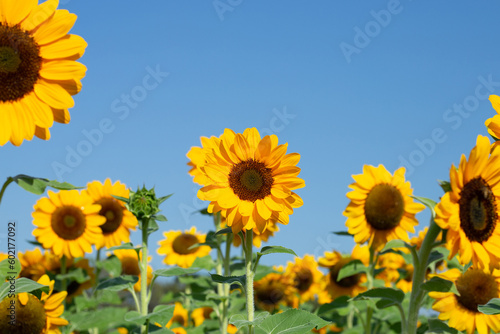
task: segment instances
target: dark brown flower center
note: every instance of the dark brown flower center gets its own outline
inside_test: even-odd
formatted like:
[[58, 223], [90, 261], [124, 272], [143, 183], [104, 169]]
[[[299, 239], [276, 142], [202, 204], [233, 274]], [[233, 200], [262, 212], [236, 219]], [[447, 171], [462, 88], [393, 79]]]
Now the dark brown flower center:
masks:
[[242, 200], [254, 202], [259, 199], [262, 199], [271, 194], [271, 190], [274, 180], [272, 176], [272, 170], [266, 167], [264, 163], [251, 159], [241, 162], [233, 166], [229, 176], [229, 184], [234, 193]]
[[27, 94], [33, 91], [34, 85], [39, 78], [39, 74], [42, 59], [39, 54], [39, 47], [29, 33], [20, 29], [18, 26], [8, 26], [4, 23], [0, 23], [0, 102], [16, 101], [22, 98]]
[[25, 306], [21, 304], [17, 296], [12, 298], [4, 298], [0, 305], [0, 333], [22, 334], [29, 333], [42, 333], [46, 325], [47, 318], [43, 304], [39, 299], [32, 295], [28, 295], [28, 301]]
[[498, 217], [494, 194], [489, 186], [484, 179], [480, 177], [476, 177], [465, 184], [460, 194], [459, 207], [460, 225], [469, 240], [481, 243], [489, 239], [495, 229]]
[[81, 209], [77, 207], [73, 206], [64, 206], [56, 209], [52, 215], [51, 224], [53, 231], [61, 238], [67, 240], [72, 240], [76, 239], [81, 236], [84, 232], [86, 227], [86, 222], [85, 217]]
[[106, 222], [100, 226], [102, 230], [104, 235], [113, 233], [119, 228], [122, 222], [123, 218], [123, 214], [124, 208], [116, 199], [112, 198], [102, 198], [95, 203], [101, 205], [101, 209], [99, 212], [100, 215], [106, 218]]
[[493, 298], [498, 298], [499, 296], [498, 284], [493, 276], [478, 269], [470, 269], [459, 278], [456, 282], [456, 287], [461, 296], [456, 296], [457, 301], [464, 307], [473, 312], [478, 312], [477, 306], [486, 304]]
[[338, 277], [339, 273], [343, 266], [344, 266], [352, 260], [351, 258], [343, 258], [336, 264], [331, 268], [330, 269], [330, 281], [335, 284], [342, 287], [347, 288], [353, 287], [359, 283], [361, 276], [361, 274], [357, 274], [350, 276], [345, 277], [339, 280], [338, 281]]
[[364, 208], [366, 220], [371, 226], [377, 230], [389, 230], [398, 226], [404, 213], [404, 199], [400, 191], [392, 185], [388, 184], [378, 184], [373, 187], [366, 199]]
[[198, 243], [200, 243], [199, 242], [198, 238], [194, 235], [187, 233], [183, 233], [176, 237], [173, 242], [172, 247], [174, 251], [178, 254], [185, 255], [195, 253], [198, 248], [199, 247], [189, 248], [192, 246]]
[[181, 315], [174, 315], [172, 318], [172, 322], [175, 323], [176, 323], [182, 326], [186, 326], [187, 324], [185, 318]]
[[295, 286], [298, 290], [300, 292], [304, 292], [308, 290], [312, 284], [313, 282], [313, 276], [310, 270], [306, 268], [302, 268], [296, 273], [295, 280]]
[[258, 301], [262, 304], [263, 308], [272, 310], [285, 296], [285, 290], [284, 286], [280, 283], [276, 281], [270, 281], [267, 285], [259, 288], [256, 292], [256, 297]]
[[126, 256], [120, 259], [122, 266], [122, 274], [129, 275], [136, 275], [136, 276], [140, 275], [140, 271], [137, 258], [129, 257], [130, 256]]

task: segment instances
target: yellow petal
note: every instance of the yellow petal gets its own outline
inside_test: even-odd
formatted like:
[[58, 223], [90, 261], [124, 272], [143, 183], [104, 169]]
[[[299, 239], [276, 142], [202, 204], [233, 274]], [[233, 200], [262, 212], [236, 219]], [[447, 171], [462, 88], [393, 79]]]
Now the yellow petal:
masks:
[[51, 136], [50, 137], [50, 132], [47, 128], [43, 128], [36, 126], [35, 131], [35, 136], [43, 140], [49, 140]]
[[34, 31], [33, 36], [38, 45], [42, 46], [49, 43], [53, 42], [65, 36], [70, 30], [73, 26], [77, 18], [75, 14], [70, 13], [66, 10], [56, 10], [53, 16], [48, 19], [44, 24], [40, 26]]
[[13, 112], [12, 107], [10, 103], [0, 103], [0, 145], [3, 145], [2, 146], [9, 141], [11, 135], [12, 127], [10, 121], [10, 117], [8, 113]]
[[70, 108], [74, 106], [74, 101], [70, 94], [64, 89], [60, 85], [47, 82], [46, 80], [39, 80], [34, 86], [35, 93], [39, 99], [46, 103], [50, 106], [56, 109], [65, 109]]
[[0, 3], [0, 21], [6, 23], [10, 26], [13, 26], [19, 23], [29, 15], [29, 14], [37, 4], [39, 0], [27, 0], [23, 1], [17, 0], [2, 0]]
[[47, 44], [40, 48], [40, 56], [44, 59], [49, 59], [49, 60], [65, 58], [76, 56], [79, 58], [83, 55], [85, 50], [87, 46], [87, 42], [81, 37], [77, 35], [69, 34], [53, 42], [48, 44]]
[[[58, 5], [59, 0], [48, 0], [32, 9], [30, 14], [21, 24], [21, 28], [27, 31], [31, 31], [44, 22], [52, 16], [56, 10]], [[23, 1], [18, 1], [21, 3]]]
[[54, 118], [54, 121], [65, 124], [69, 123], [71, 119], [69, 112], [67, 109], [52, 109], [53, 114]]
[[42, 67], [39, 72], [40, 76], [46, 79], [51, 80], [71, 80], [74, 78], [83, 78], [85, 75], [87, 69], [85, 65], [74, 61], [65, 60], [57, 61], [48, 61], [42, 63]]

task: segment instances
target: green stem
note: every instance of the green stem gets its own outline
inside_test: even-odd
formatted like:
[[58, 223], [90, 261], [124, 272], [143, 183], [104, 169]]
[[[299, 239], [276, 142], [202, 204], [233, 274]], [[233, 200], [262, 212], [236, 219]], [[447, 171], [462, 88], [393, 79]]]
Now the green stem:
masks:
[[397, 303], [396, 306], [398, 309], [400, 313], [401, 317], [401, 333], [407, 334], [407, 327], [405, 313], [403, 308], [401, 304]]
[[2, 199], [5, 191], [9, 184], [15, 181], [14, 180], [12, 177], [8, 177], [6, 181], [3, 185], [0, 191], [0, 205], [2, 200]]
[[[219, 305], [218, 309], [219, 313], [219, 322], [220, 326], [221, 334], [227, 334], [227, 329], [228, 319], [226, 303], [228, 294], [226, 294], [226, 285], [229, 284], [217, 283], [217, 292], [220, 297], [222, 297], [222, 301]], [[226, 259], [223, 254], [220, 247], [222, 242], [222, 236], [218, 235], [216, 239], [217, 239], [217, 260], [215, 270], [216, 268], [216, 274], [223, 276], [223, 266], [225, 267]], [[220, 213], [216, 213], [218, 214], [213, 215], [213, 218], [216, 231], [218, 231], [222, 228], [220, 226], [221, 218]], [[226, 270], [224, 271], [224, 275], [228, 276]]]
[[[144, 218], [142, 222], [142, 256], [140, 264], [141, 278], [141, 289], [140, 293], [141, 301], [141, 314], [146, 317], [148, 313], [148, 297], [147, 284], [148, 248], [148, 230], [149, 218]], [[141, 333], [148, 334], [149, 320], [147, 320], [145, 325], [142, 326]]]
[[136, 292], [135, 292], [133, 287], [126, 288], [131, 294], [133, 297], [137, 311], [140, 313], [141, 312], [141, 308], [139, 300], [138, 300]]
[[[370, 247], [369, 268], [367, 275], [367, 289], [369, 290], [373, 288], [374, 272], [376, 262], [375, 259], [375, 253], [374, 249]], [[371, 320], [373, 313], [373, 309], [372, 307], [368, 305], [367, 308], [366, 313], [365, 332], [366, 334], [370, 334], [371, 332]]]
[[410, 300], [407, 329], [409, 334], [415, 334], [417, 330], [418, 314], [422, 300], [425, 294], [421, 287], [425, 277], [428, 265], [428, 260], [435, 240], [441, 230], [438, 225], [434, 222], [433, 218], [431, 218], [430, 226], [421, 246], [418, 256], [418, 261], [415, 261], [411, 295]]
[[[253, 241], [253, 230], [247, 230], [245, 233], [245, 237], [246, 239], [244, 244], [245, 252], [246, 283], [246, 301], [247, 315], [248, 321], [254, 321], [254, 289], [253, 285], [254, 273], [252, 269]], [[248, 334], [253, 334], [253, 325], [248, 325]]]

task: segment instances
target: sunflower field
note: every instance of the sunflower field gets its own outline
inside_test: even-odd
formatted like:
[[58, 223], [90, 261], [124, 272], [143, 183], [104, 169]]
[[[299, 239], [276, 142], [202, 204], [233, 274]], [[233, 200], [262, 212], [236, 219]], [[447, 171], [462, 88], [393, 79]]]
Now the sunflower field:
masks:
[[[274, 245], [273, 239], [283, 229], [294, 229], [294, 213], [310, 204], [301, 193], [306, 184], [299, 164], [307, 152], [296, 153], [293, 143], [288, 147], [287, 136], [246, 126], [241, 133], [224, 126], [222, 132], [194, 138], [200, 142], [185, 152], [184, 177], [191, 179], [203, 208], [188, 213], [201, 216], [206, 225], [173, 230], [167, 221], [168, 211], [163, 208], [173, 194], [159, 194], [152, 184], [134, 188], [112, 177], [90, 181], [84, 186], [49, 178], [19, 174], [8, 176], [0, 191], [0, 207], [14, 187], [35, 198], [31, 211], [30, 235], [16, 235], [20, 223], [3, 217], [0, 244], [0, 334], [167, 334], [243, 333], [247, 334], [354, 333], [452, 333], [500, 333], [500, 225], [500, 96], [488, 93], [492, 118], [484, 117], [486, 135], [479, 134], [468, 156], [462, 153], [458, 165], [450, 164], [447, 180], [439, 181], [441, 193], [435, 200], [415, 195], [404, 166], [391, 171], [382, 164], [360, 166], [362, 172], [354, 175], [348, 188], [334, 191], [345, 193], [347, 205], [342, 212], [328, 212], [328, 205], [320, 205], [326, 217], [341, 216], [344, 230], [333, 232], [336, 239], [349, 238], [355, 244], [350, 253], [331, 247], [318, 256], [310, 254], [298, 256], [292, 248]], [[70, 32], [78, 18], [56, 0], [0, 0], [0, 146], [18, 149], [35, 141], [49, 142], [54, 123], [70, 124], [70, 109], [75, 106], [74, 96], [80, 93], [87, 68], [80, 61], [91, 41]], [[141, 87], [132, 89], [131, 96], [150, 91], [163, 80], [158, 69], [148, 68]], [[148, 133], [129, 134], [142, 147], [159, 151], [177, 144], [141, 141]], [[213, 2], [219, 16], [235, 11], [239, 1]], [[390, 1], [386, 10], [372, 13], [373, 18], [389, 24], [386, 13], [399, 14], [397, 5]], [[140, 162], [144, 176], [152, 164], [139, 153], [132, 159]], [[289, 256], [288, 262], [268, 265], [267, 259], [277, 255]], [[15, 239], [28, 239], [32, 249], [16, 250]], [[127, 94], [122, 97], [122, 108], [136, 109]], [[127, 155], [128, 146], [116, 152], [109, 144], [110, 154]], [[110, 123], [100, 122], [101, 135], [111, 128]], [[416, 219], [424, 211], [430, 216], [429, 223]], [[83, 132], [92, 144], [97, 132]], [[161, 266], [151, 266], [153, 256], [161, 260]], [[287, 124], [281, 113], [274, 117]], [[338, 163], [350, 158], [337, 155]], [[304, 222], [314, 231], [314, 222]]]

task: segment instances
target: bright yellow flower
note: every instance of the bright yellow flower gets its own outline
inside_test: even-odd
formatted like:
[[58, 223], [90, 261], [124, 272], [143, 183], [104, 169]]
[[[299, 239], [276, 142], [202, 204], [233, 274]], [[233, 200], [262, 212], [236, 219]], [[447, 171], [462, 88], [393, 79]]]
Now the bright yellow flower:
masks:
[[[31, 294], [25, 293], [20, 293], [12, 298], [5, 298], [0, 304], [0, 333], [23, 334], [27, 333], [54, 334], [61, 334], [59, 327], [67, 325], [68, 321], [59, 317], [64, 313], [64, 306], [62, 303], [66, 296], [67, 292], [65, 291], [53, 294], [54, 280], [51, 281], [47, 275], [43, 275], [38, 281], [38, 283], [49, 286], [49, 294], [43, 292], [40, 299]], [[15, 303], [15, 326], [9, 323], [9, 307], [12, 301]]]
[[194, 322], [194, 326], [197, 327], [201, 325], [206, 319], [210, 319], [211, 315], [214, 311], [212, 307], [202, 307], [200, 308], [194, 309], [191, 314], [192, 321]]
[[255, 305], [262, 310], [272, 313], [279, 311], [280, 305], [290, 305], [292, 301], [293, 296], [296, 292], [294, 285], [294, 281], [288, 276], [286, 276], [281, 273], [269, 273], [261, 279], [257, 281], [254, 281], [254, 289]]
[[46, 273], [46, 267], [44, 261], [44, 257], [39, 248], [35, 248], [33, 251], [18, 252], [19, 261], [21, 265], [21, 271], [19, 274], [20, 277], [24, 277], [36, 281], [42, 276]]
[[304, 255], [303, 258], [296, 257], [294, 262], [288, 262], [285, 272], [285, 275], [289, 276], [294, 283], [297, 293], [293, 298], [292, 305], [294, 308], [298, 308], [300, 304], [309, 301], [314, 300], [321, 290], [320, 284], [323, 274], [318, 268], [318, 264], [312, 255]]
[[42, 139], [50, 139], [49, 129], [54, 121], [67, 124], [70, 120], [68, 109], [74, 106], [73, 96], [81, 90], [81, 80], [85, 75], [86, 67], [75, 61], [83, 55], [87, 44], [80, 36], [68, 34], [78, 17], [65, 10], [57, 10], [58, 0], [49, 0], [39, 5], [37, 0], [0, 0], [0, 147], [8, 141], [17, 146], [25, 140], [31, 140], [34, 135]]
[[367, 246], [360, 247], [356, 244], [350, 256], [344, 256], [340, 253], [336, 251], [332, 252], [325, 252], [324, 257], [318, 260], [319, 265], [329, 269], [329, 273], [322, 278], [321, 284], [323, 292], [319, 296], [319, 301], [321, 304], [330, 302], [341, 296], [347, 295], [353, 297], [362, 292], [366, 291], [366, 287], [362, 285], [366, 282], [366, 274], [361, 273], [346, 277], [338, 280], [338, 275], [340, 271], [345, 265], [354, 260], [359, 260], [365, 265], [367, 265], [369, 261], [369, 251]]
[[[141, 291], [141, 273], [139, 267], [139, 260], [143, 261], [142, 260], [142, 251], [140, 251], [140, 259], [138, 256], [136, 251], [132, 249], [119, 249], [112, 252], [120, 261], [122, 266], [122, 275], [134, 275], [139, 277], [139, 279], [134, 286], [134, 290], [137, 292]], [[147, 271], [147, 282], [148, 286], [151, 282], [153, 277], [153, 271], [152, 267], [148, 264]], [[148, 256], [148, 261], [149, 263], [152, 257]]]
[[186, 155], [191, 161], [187, 163], [191, 168], [188, 173], [194, 177], [193, 181], [201, 185], [205, 185], [211, 183], [210, 178], [206, 176], [200, 168], [205, 164], [207, 155], [211, 150], [217, 147], [218, 138], [214, 137], [209, 138], [205, 137], [201, 137], [200, 140], [202, 144], [202, 147], [191, 147], [190, 151]]
[[409, 242], [408, 231], [414, 233], [414, 226], [419, 224], [414, 215], [425, 208], [422, 204], [414, 202], [411, 196], [413, 191], [409, 182], [405, 182], [404, 174], [406, 170], [402, 167], [396, 170], [393, 177], [382, 164], [377, 167], [367, 165], [363, 166], [363, 174], [353, 175], [355, 182], [348, 187], [354, 189], [346, 195], [351, 200], [343, 214], [347, 217], [346, 225], [350, 234], [354, 235], [355, 242], [362, 244], [368, 241], [369, 246], [376, 250], [380, 250], [388, 240], [399, 239]]
[[440, 312], [439, 319], [444, 320], [448, 320], [448, 325], [460, 331], [465, 331], [469, 334], [474, 333], [476, 329], [479, 334], [488, 334], [492, 330], [497, 334], [500, 330], [500, 315], [487, 315], [478, 311], [478, 305], [486, 304], [490, 299], [499, 297], [500, 279], [500, 271], [496, 269], [490, 271], [487, 267], [484, 270], [472, 267], [463, 274], [457, 269], [451, 269], [444, 273], [435, 275], [444, 279], [454, 282], [460, 295], [457, 295], [452, 292], [429, 292], [430, 297], [436, 299], [432, 307], [436, 311]]
[[170, 328], [175, 324], [185, 327], [188, 326], [188, 310], [183, 307], [183, 305], [179, 302], [175, 302], [175, 306], [173, 315], [170, 321], [167, 323], [166, 328]]
[[278, 145], [278, 138], [274, 135], [261, 137], [256, 128], [245, 129], [243, 134], [238, 134], [227, 128], [219, 138], [212, 137], [209, 141], [211, 145], [204, 150], [205, 162], [199, 169], [207, 178], [202, 189], [197, 193], [200, 199], [210, 201], [207, 212], [214, 213], [221, 212], [222, 217], [226, 218], [228, 226], [232, 228], [234, 235], [243, 229], [248, 230], [257, 228], [258, 233], [264, 232], [269, 222], [279, 222], [287, 225], [289, 221], [289, 215], [293, 213], [293, 209], [302, 206], [302, 199], [292, 191], [305, 186], [304, 181], [297, 177], [301, 170], [296, 165], [300, 159], [300, 155], [295, 153], [286, 154], [287, 144]]
[[34, 207], [35, 211], [32, 213], [33, 219], [33, 224], [38, 227], [32, 232], [38, 242], [42, 243], [43, 247], [47, 249], [51, 249], [55, 255], [60, 256], [64, 255], [69, 258], [83, 257], [85, 253], [91, 253], [93, 244], [100, 242], [103, 236], [100, 226], [105, 222], [105, 218], [99, 215], [100, 205], [93, 204], [92, 200], [86, 193], [80, 193], [76, 190], [68, 190], [57, 193], [48, 190], [48, 197], [44, 197], [37, 201]]
[[205, 234], [196, 233], [196, 228], [193, 227], [189, 230], [184, 232], [180, 231], [176, 231], [164, 232], [165, 239], [159, 242], [160, 247], [157, 252], [161, 255], [165, 255], [163, 262], [169, 265], [177, 265], [183, 268], [188, 268], [192, 265], [196, 258], [203, 257], [209, 254], [211, 250], [211, 247], [205, 245], [192, 248], [190, 247], [196, 244], [205, 242], [206, 238]]
[[500, 204], [500, 171], [498, 167], [500, 162], [500, 150], [496, 150], [490, 155], [490, 142], [488, 138], [478, 135], [476, 145], [472, 150], [468, 162], [463, 154], [458, 169], [453, 166], [450, 170], [450, 178], [451, 190], [442, 196], [441, 201], [435, 206], [436, 216], [435, 221], [442, 229], [448, 229], [446, 240], [446, 245], [450, 252], [450, 259], [458, 253], [461, 264], [467, 264], [471, 261], [476, 265], [482, 267], [495, 266], [499, 265], [500, 243], [500, 225], [498, 219]]
[[109, 248], [120, 245], [123, 243], [130, 242], [130, 229], [135, 230], [138, 224], [136, 217], [129, 211], [125, 208], [125, 203], [116, 199], [111, 195], [127, 198], [129, 197], [129, 191], [124, 184], [118, 181], [112, 184], [109, 178], [103, 184], [99, 181], [95, 181], [87, 184], [86, 192], [93, 200], [95, 204], [101, 205], [100, 215], [106, 218], [106, 222], [100, 226], [104, 237], [100, 243], [95, 246], [99, 249], [105, 246]]

